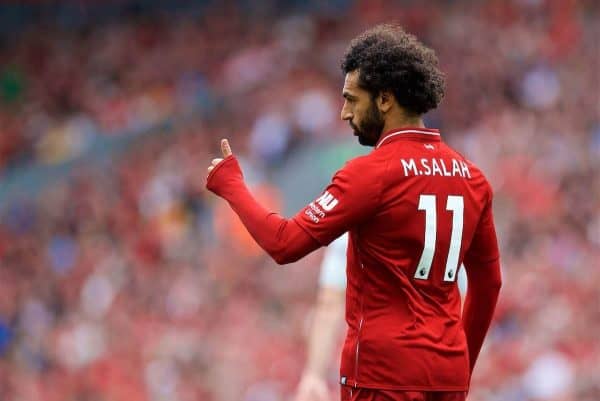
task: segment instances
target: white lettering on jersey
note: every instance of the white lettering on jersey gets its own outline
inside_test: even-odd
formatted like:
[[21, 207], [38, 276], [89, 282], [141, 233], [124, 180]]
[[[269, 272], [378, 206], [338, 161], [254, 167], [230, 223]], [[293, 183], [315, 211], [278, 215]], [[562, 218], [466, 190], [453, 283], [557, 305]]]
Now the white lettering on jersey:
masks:
[[311, 208], [314, 213], [322, 218], [326, 217], [325, 216], [325, 214], [316, 204], [315, 206], [314, 202], [311, 202], [308, 206]]
[[411, 171], [413, 172], [413, 175], [418, 175], [418, 173], [415, 161], [411, 158], [409, 162], [407, 162], [403, 159], [401, 159], [401, 162], [403, 166], [405, 176], [408, 176]]
[[[430, 158], [421, 158], [418, 162], [411, 158], [409, 159], [401, 159], [401, 161], [405, 176], [418, 176], [422, 175], [429, 176], [454, 177], [471, 178], [471, 176], [467, 163], [453, 158], [449, 160]], [[449, 164], [446, 163], [451, 163], [451, 169]]]
[[431, 170], [428, 164], [428, 160], [423, 158], [422, 160], [421, 158], [421, 164], [424, 170], [420, 172], [420, 174], [427, 175], [431, 175]]
[[464, 177], [468, 176], [470, 179], [471, 177], [467, 164], [465, 162], [461, 161], [460, 164], [461, 164], [462, 176]]
[[443, 171], [443, 175], [446, 176], [451, 176], [451, 174], [447, 169], [445, 163], [443, 159], [440, 159], [440, 163]]
[[433, 170], [433, 174], [431, 175], [438, 175], [443, 176], [442, 171], [439, 166], [438, 161], [435, 159], [431, 159]]
[[452, 159], [452, 175], [461, 175], [462, 177], [462, 172], [460, 167], [458, 161], [454, 159]]
[[316, 216], [315, 215], [310, 209], [305, 209], [305, 215], [306, 215], [315, 223], [319, 223], [320, 219]]
[[327, 191], [325, 191], [315, 202], [319, 204], [325, 211], [330, 211], [340, 202]]

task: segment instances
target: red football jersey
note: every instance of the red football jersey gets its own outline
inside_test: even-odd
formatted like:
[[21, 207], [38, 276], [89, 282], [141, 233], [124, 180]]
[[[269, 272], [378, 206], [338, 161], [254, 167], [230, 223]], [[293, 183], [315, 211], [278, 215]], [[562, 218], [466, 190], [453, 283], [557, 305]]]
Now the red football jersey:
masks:
[[348, 330], [341, 361], [341, 384], [361, 387], [394, 390], [464, 391], [468, 389], [469, 373], [469, 357], [461, 317], [461, 301], [456, 282], [457, 272], [465, 258], [471, 265], [496, 261], [499, 255], [491, 208], [492, 194], [490, 185], [478, 168], [440, 140], [439, 130], [411, 128], [384, 133], [371, 153], [350, 161], [334, 175], [331, 183], [320, 197], [299, 212], [293, 219], [321, 244], [326, 245], [346, 231], [350, 232], [347, 259], [346, 317]]

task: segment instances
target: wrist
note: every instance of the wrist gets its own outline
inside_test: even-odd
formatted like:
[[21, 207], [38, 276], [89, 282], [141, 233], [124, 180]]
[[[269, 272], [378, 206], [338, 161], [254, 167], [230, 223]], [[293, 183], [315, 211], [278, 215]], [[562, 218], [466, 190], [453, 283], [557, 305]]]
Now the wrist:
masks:
[[229, 193], [243, 183], [243, 175], [238, 160], [232, 155], [230, 155], [217, 165], [215, 167], [208, 175], [206, 179], [206, 185], [207, 189], [219, 196], [225, 198], [231, 194]]

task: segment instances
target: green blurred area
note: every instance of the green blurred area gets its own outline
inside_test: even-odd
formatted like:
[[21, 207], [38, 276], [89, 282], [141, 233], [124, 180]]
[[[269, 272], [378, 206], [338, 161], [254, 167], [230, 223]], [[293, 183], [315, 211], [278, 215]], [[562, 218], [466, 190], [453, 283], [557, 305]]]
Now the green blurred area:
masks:
[[22, 99], [26, 84], [24, 75], [22, 74], [20, 70], [15, 67], [5, 67], [0, 70], [0, 98], [5, 104], [15, 103]]

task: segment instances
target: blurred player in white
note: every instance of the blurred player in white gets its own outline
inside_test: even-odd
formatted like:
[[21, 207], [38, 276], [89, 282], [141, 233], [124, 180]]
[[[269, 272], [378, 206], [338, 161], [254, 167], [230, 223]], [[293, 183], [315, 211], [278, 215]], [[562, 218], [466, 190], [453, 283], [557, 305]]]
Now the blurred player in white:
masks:
[[347, 233], [338, 238], [327, 247], [323, 258], [319, 280], [319, 288], [307, 344], [307, 361], [295, 396], [294, 401], [330, 401], [335, 398], [339, 398], [339, 393], [334, 397], [329, 390], [327, 384], [327, 370], [330, 365], [333, 349], [342, 335], [344, 316], [346, 280], [346, 254], [348, 238]]
[[[293, 401], [329, 401], [339, 398], [338, 394], [332, 395], [327, 385], [327, 370], [330, 365], [330, 359], [337, 341], [342, 336], [344, 319], [346, 278], [346, 257], [348, 234], [346, 233], [338, 238], [327, 247], [321, 265], [321, 270], [319, 278], [319, 288], [307, 344], [307, 360]], [[467, 283], [465, 269], [459, 269], [458, 284], [461, 295], [465, 296]]]

